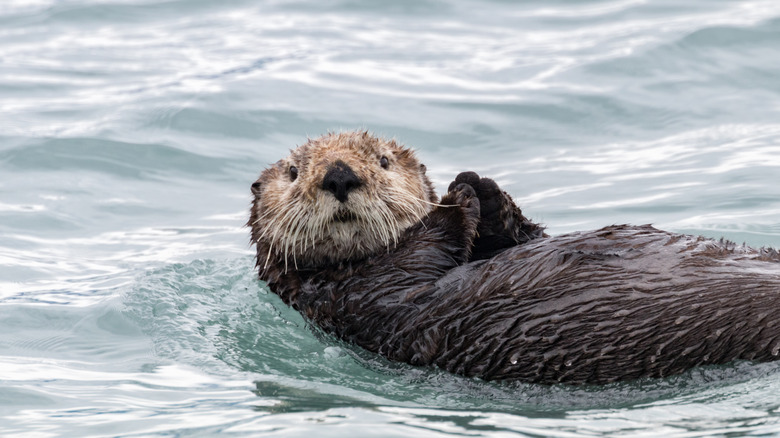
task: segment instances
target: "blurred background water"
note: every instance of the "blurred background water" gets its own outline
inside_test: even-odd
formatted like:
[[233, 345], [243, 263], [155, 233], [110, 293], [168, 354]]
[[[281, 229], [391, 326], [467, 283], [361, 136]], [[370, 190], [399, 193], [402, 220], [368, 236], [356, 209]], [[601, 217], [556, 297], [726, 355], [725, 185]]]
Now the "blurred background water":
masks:
[[776, 0], [605, 1], [405, 0], [393, 1], [3, 0], [0, 4], [0, 430], [2, 436], [422, 436], [695, 436], [780, 435], [780, 365], [743, 363], [698, 369], [678, 377], [596, 387], [570, 387], [488, 383], [391, 363], [337, 342], [313, 329], [256, 281], [246, 227], [249, 187], [261, 170], [307, 139], [333, 130], [368, 129], [417, 149], [441, 193], [459, 171], [470, 169], [495, 178], [534, 220], [544, 222], [552, 234], [618, 223], [652, 223], [661, 228], [780, 248], [780, 10]]

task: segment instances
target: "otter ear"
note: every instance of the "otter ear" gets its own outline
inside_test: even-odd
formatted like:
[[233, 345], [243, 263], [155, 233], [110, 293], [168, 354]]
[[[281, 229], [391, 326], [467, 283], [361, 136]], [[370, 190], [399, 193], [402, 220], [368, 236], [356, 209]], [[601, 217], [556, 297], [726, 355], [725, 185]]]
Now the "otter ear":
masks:
[[259, 198], [260, 197], [262, 185], [258, 180], [251, 185], [251, 190], [254, 195], [255, 196]]
[[424, 164], [420, 164], [419, 169], [420, 167], [420, 171], [424, 174], [426, 173], [427, 169], [427, 168]]

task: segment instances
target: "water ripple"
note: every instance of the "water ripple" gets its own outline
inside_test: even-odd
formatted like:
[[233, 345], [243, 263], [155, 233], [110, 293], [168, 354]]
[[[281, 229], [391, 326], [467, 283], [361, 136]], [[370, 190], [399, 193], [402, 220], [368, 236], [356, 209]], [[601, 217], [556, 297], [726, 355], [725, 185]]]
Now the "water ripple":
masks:
[[777, 79], [780, 15], [775, 0], [656, 2], [637, 0], [507, 2], [495, 0], [361, 2], [154, 0], [7, 0], [0, 3], [0, 301], [0, 435], [74, 436], [223, 435], [306, 435], [383, 434], [401, 436], [617, 436], [778, 434], [778, 364], [738, 364], [694, 370], [681, 376], [600, 387], [572, 387], [489, 383], [389, 362], [339, 342], [311, 327], [256, 281], [245, 223], [252, 180], [291, 147], [330, 130], [367, 128], [417, 148], [441, 193], [458, 172], [469, 169], [494, 178], [522, 204], [525, 213], [557, 233], [624, 222], [653, 223], [662, 228], [780, 247], [780, 193], [776, 182], [780, 160], [780, 83]]

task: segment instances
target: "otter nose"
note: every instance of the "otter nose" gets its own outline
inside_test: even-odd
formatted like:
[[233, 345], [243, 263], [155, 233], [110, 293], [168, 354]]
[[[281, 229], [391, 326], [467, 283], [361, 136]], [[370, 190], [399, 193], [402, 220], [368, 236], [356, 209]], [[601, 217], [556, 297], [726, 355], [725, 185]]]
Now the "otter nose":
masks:
[[363, 184], [351, 168], [345, 163], [341, 161], [336, 161], [332, 167], [328, 170], [323, 179], [322, 188], [327, 191], [333, 193], [337, 200], [343, 203], [347, 201], [349, 192]]

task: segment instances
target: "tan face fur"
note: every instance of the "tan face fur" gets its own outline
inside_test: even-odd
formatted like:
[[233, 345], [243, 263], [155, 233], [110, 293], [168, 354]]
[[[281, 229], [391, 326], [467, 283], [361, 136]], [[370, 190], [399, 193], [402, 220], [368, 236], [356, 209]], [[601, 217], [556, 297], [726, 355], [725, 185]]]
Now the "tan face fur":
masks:
[[[425, 167], [417, 160], [412, 151], [389, 141], [374, 137], [366, 132], [352, 132], [328, 135], [309, 141], [263, 172], [253, 187], [254, 198], [249, 225], [252, 229], [252, 239], [258, 246], [258, 264], [261, 268], [268, 263], [284, 263], [286, 268], [315, 267], [357, 259], [392, 249], [403, 230], [420, 221], [432, 208], [437, 199], [431, 183], [425, 174]], [[346, 164], [360, 183], [348, 192], [347, 199], [340, 203], [335, 194], [324, 187], [323, 182], [330, 168]]]

